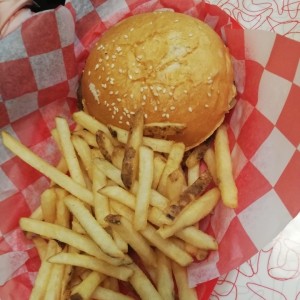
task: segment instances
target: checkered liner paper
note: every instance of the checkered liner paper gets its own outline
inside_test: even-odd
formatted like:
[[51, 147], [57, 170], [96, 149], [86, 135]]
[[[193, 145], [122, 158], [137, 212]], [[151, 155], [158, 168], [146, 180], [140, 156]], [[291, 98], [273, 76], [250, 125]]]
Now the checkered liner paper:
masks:
[[[57, 115], [66, 117], [72, 126], [71, 113], [76, 110], [76, 91], [80, 72], [91, 45], [105, 30], [121, 19], [130, 15], [166, 7], [192, 15], [210, 24], [225, 40], [231, 52], [235, 69], [238, 97], [236, 106], [228, 118], [234, 173], [239, 192], [239, 205], [237, 210], [227, 209], [220, 203], [211, 216], [201, 223], [202, 227], [217, 238], [220, 250], [212, 253], [206, 261], [193, 263], [189, 268], [189, 279], [192, 286], [198, 285], [199, 296], [206, 282], [240, 265], [275, 237], [300, 210], [300, 186], [299, 182], [300, 168], [300, 43], [270, 32], [245, 30], [216, 6], [199, 1], [143, 0], [84, 0], [74, 0], [55, 10], [37, 14], [26, 21], [16, 30], [0, 41], [0, 129], [8, 132], [52, 164], [58, 163], [58, 152], [50, 133]], [[48, 180], [5, 149], [0, 139], [0, 299], [27, 299], [40, 263], [37, 252], [18, 227], [18, 218], [29, 215], [38, 205], [40, 192], [49, 186]]]

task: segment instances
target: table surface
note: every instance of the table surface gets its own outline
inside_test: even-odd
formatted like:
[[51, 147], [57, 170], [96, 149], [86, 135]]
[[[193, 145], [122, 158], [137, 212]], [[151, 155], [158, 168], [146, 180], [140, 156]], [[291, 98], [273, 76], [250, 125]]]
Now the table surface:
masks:
[[[210, 298], [212, 300], [254, 299], [296, 300], [300, 300], [300, 213], [275, 239], [249, 260], [239, 267], [220, 277], [214, 290]], [[300, 41], [300, 1], [296, 0], [292, 1], [262, 0], [251, 1], [247, 0], [211, 0], [207, 3], [215, 4], [219, 6], [233, 17], [245, 28], [272, 31], [298, 41]]]

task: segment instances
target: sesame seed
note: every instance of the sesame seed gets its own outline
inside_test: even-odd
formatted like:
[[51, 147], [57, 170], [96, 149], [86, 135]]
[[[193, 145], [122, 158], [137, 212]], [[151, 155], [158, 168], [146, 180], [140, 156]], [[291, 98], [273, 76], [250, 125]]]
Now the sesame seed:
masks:
[[139, 70], [135, 70], [135, 74], [138, 74], [139, 72]]
[[124, 35], [124, 38], [127, 39], [128, 39], [128, 35]]
[[131, 111], [130, 114], [133, 115], [136, 113], [133, 111]]
[[133, 26], [130, 30], [132, 32], [134, 30]]
[[157, 96], [155, 97], [159, 96], [157, 92], [152, 93], [155, 95], [153, 96]]
[[171, 111], [175, 110], [175, 106], [171, 106], [170, 109]]
[[106, 55], [105, 58], [107, 61], [109, 59], [109, 55]]
[[155, 88], [152, 86], [150, 86], [150, 89], [153, 90]]
[[110, 79], [109, 75], [106, 79], [106, 81], [107, 83]]
[[111, 108], [107, 109], [110, 111], [113, 109]]
[[126, 125], [130, 126], [130, 125], [129, 121], [126, 121]]
[[132, 80], [133, 79], [132, 75], [128, 75], [129, 79]]
[[91, 72], [92, 71], [88, 71], [88, 75], [90, 76]]
[[180, 20], [177, 19], [173, 21], [175, 22], [176, 23]]
[[128, 116], [126, 117], [130, 119], [131, 117], [131, 115], [129, 113], [125, 116]]
[[188, 111], [191, 112], [193, 111], [192, 107], [188, 107]]
[[154, 106], [154, 111], [157, 111], [158, 109], [158, 107], [156, 106]]
[[142, 86], [140, 89], [140, 92], [143, 92], [144, 90], [144, 88]]
[[112, 91], [109, 92], [110, 96], [111, 95], [115, 93]]
[[100, 57], [98, 61], [100, 63], [103, 61]]
[[123, 116], [120, 116], [120, 120], [124, 119], [123, 118]]
[[211, 97], [211, 93], [209, 92], [207, 93], [208, 97]]
[[146, 105], [146, 103], [144, 102], [142, 102], [142, 106]]
[[169, 114], [167, 112], [166, 114], [166, 118], [169, 118]]
[[207, 104], [204, 105], [206, 109], [207, 108], [210, 106]]
[[117, 101], [120, 102], [122, 101], [121, 98], [117, 98]]
[[119, 45], [116, 49], [117, 52], [121, 52], [122, 49]]
[[123, 71], [120, 67], [118, 71], [120, 73], [120, 75]]
[[194, 35], [191, 33], [189, 33], [189, 37], [192, 37]]
[[147, 99], [146, 95], [143, 95], [143, 100], [146, 100]]
[[101, 75], [100, 76], [99, 74], [98, 79], [101, 79]]
[[111, 102], [113, 103], [110, 105], [115, 106], [115, 102]]
[[116, 55], [112, 55], [112, 59], [116, 59]]
[[187, 94], [188, 93], [187, 90], [184, 90], [184, 93]]
[[172, 96], [174, 94], [171, 92], [169, 92], [169, 96]]
[[113, 120], [115, 116], [113, 115], [111, 115], [111, 116]]
[[123, 123], [120, 119], [118, 123], [121, 124]]
[[114, 68], [115, 66], [115, 64], [111, 64], [111, 68]]
[[166, 88], [163, 89], [163, 94], [167, 93], [166, 92]]
[[127, 97], [128, 94], [126, 93], [122, 96]]
[[108, 86], [106, 84], [101, 84], [101, 85], [104, 89]]
[[130, 94], [130, 98], [133, 99], [134, 98], [133, 94]]
[[140, 60], [144, 57], [142, 55], [138, 55], [136, 58], [138, 60]]
[[145, 119], [149, 118], [148, 117], [147, 113], [144, 114]]
[[158, 85], [156, 89], [158, 92], [162, 90], [163, 89], [159, 86]]

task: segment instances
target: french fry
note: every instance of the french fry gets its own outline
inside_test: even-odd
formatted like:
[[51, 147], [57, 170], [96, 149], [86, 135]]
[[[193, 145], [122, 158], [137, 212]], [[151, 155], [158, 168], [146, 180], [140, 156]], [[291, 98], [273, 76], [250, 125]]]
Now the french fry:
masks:
[[186, 183], [185, 176], [181, 168], [178, 168], [169, 174], [167, 178], [166, 187], [166, 195], [169, 200], [170, 198], [171, 203], [178, 202], [183, 190], [185, 186], [186, 188]]
[[38, 206], [31, 214], [29, 218], [42, 221], [44, 217], [43, 218], [43, 214], [42, 207], [40, 206]]
[[41, 265], [39, 270], [30, 296], [30, 300], [43, 299], [44, 299], [45, 295], [46, 295], [47, 283], [50, 277], [51, 272], [52, 268], [52, 264], [47, 261], [49, 257], [50, 257], [56, 254], [58, 250], [58, 246], [56, 242], [52, 240], [51, 239], [48, 243], [47, 250], [43, 260], [42, 259]]
[[[169, 203], [169, 199], [166, 198], [166, 197], [155, 190], [153, 189], [151, 189], [150, 202], [151, 205], [160, 209], [163, 210], [167, 207]], [[138, 186], [138, 182], [137, 181], [133, 184], [131, 192], [136, 195], [137, 193]]]
[[56, 217], [56, 205], [57, 199], [56, 194], [54, 189], [53, 188], [51, 189], [46, 189], [41, 195], [41, 206], [44, 220], [47, 222], [53, 223], [55, 221]]
[[108, 198], [105, 196], [99, 193], [99, 192], [107, 183], [107, 179], [106, 177], [100, 169], [94, 164], [93, 163], [92, 170], [92, 176], [93, 180], [92, 185], [92, 189], [94, 197], [94, 207], [95, 217], [98, 223], [104, 228], [105, 228], [109, 225], [105, 221], [105, 216], [109, 214], [110, 213], [109, 206]]
[[47, 287], [45, 295], [43, 299], [48, 300], [59, 299], [60, 295], [61, 295], [62, 281], [64, 273], [64, 270], [65, 266], [63, 265], [54, 264], [51, 271], [47, 285]]
[[88, 234], [102, 250], [105, 253], [112, 257], [120, 258], [124, 257], [124, 253], [119, 249], [111, 237], [99, 224], [93, 216], [81, 201], [70, 195], [64, 199], [64, 202], [68, 208], [72, 213], [79, 221], [82, 226]]
[[135, 299], [131, 297], [120, 293], [112, 290], [107, 289], [103, 287], [97, 287], [93, 294], [92, 295], [92, 299], [99, 300], [133, 300]]
[[55, 192], [57, 196], [56, 213], [56, 215], [55, 224], [63, 226], [68, 228], [70, 227], [71, 217], [70, 213], [66, 206], [65, 205], [63, 199], [69, 194], [63, 189], [59, 188], [55, 188]]
[[93, 160], [93, 164], [98, 168], [110, 179], [117, 183], [119, 186], [124, 187], [125, 187], [121, 178], [121, 171], [108, 161], [104, 159], [101, 159], [97, 158]]
[[208, 148], [204, 155], [204, 157], [203, 159], [206, 164], [209, 171], [212, 177], [215, 184], [217, 185], [218, 183], [216, 172], [216, 168], [215, 155], [214, 150], [212, 148]]
[[87, 235], [87, 232], [85, 230], [81, 225], [78, 220], [74, 217], [73, 216], [72, 225], [72, 230], [77, 233], [85, 235]]
[[114, 277], [120, 280], [126, 281], [133, 275], [133, 271], [127, 267], [121, 266], [115, 266], [111, 265], [104, 261], [98, 259], [94, 257], [88, 255], [73, 253], [60, 253], [53, 256], [47, 260], [51, 263], [63, 264], [77, 266], [81, 267], [101, 273], [108, 276]]
[[115, 242], [118, 247], [123, 253], [127, 253], [128, 251], [128, 245], [126, 241], [122, 238], [118, 232], [112, 229], [112, 235]]
[[172, 268], [174, 276], [178, 290], [178, 295], [180, 300], [197, 300], [198, 298], [196, 291], [194, 288], [189, 288], [188, 284], [187, 273], [186, 269], [176, 263], [177, 262], [172, 261]]
[[103, 155], [105, 159], [109, 161], [110, 163], [112, 160], [112, 156], [114, 148], [114, 146], [108, 136], [103, 132], [99, 130], [96, 134], [96, 139], [99, 149]]
[[145, 228], [147, 224], [147, 220], [151, 194], [151, 189], [153, 177], [153, 160], [154, 156], [153, 151], [149, 148], [142, 145], [139, 149], [139, 181], [136, 198], [134, 219], [133, 223], [136, 230], [140, 230]]
[[63, 155], [66, 161], [72, 179], [84, 187], [85, 187], [85, 183], [77, 157], [75, 152], [74, 147], [71, 141], [71, 135], [68, 123], [67, 123], [66, 119], [60, 117], [56, 117], [55, 120], [61, 146]]
[[121, 146], [116, 146], [118, 147], [114, 147], [112, 154], [112, 164], [117, 168], [121, 170], [122, 168], [123, 161], [125, 152], [125, 148]]
[[2, 132], [3, 144], [15, 154], [25, 162], [30, 165], [34, 168], [39, 171], [54, 182], [75, 196], [91, 205], [93, 204], [93, 194], [88, 190], [73, 180], [68, 176], [59, 171], [54, 167], [42, 159], [14, 138], [5, 132]]
[[167, 225], [158, 229], [159, 234], [164, 238], [169, 237], [173, 235], [178, 231], [184, 228], [194, 224], [209, 214], [213, 209], [217, 203], [219, 199], [220, 195], [218, 188], [213, 188], [197, 199], [192, 202], [183, 209], [177, 217], [175, 222], [171, 225]]
[[216, 170], [218, 185], [220, 189], [221, 193], [221, 197], [224, 205], [230, 208], [236, 208], [238, 204], [238, 197], [237, 188], [233, 177], [232, 168], [232, 163], [230, 153], [228, 137], [227, 133], [227, 129], [225, 125], [223, 125], [218, 128], [215, 139], [215, 150]]
[[187, 174], [187, 182], [188, 186], [190, 186], [199, 178], [200, 174], [200, 167], [198, 164], [193, 167], [189, 168], [188, 167]]
[[128, 262], [128, 259], [123, 259], [113, 258], [107, 255], [98, 247], [96, 243], [86, 236], [77, 233], [69, 229], [59, 225], [47, 223], [42, 221], [25, 218], [20, 218], [20, 226], [22, 230], [38, 234], [47, 238], [56, 240], [69, 245], [86, 253], [94, 256], [100, 259], [105, 261], [110, 264], [117, 265]]
[[71, 139], [74, 147], [77, 153], [80, 158], [85, 169], [90, 179], [92, 179], [92, 156], [88, 143], [83, 139], [76, 135], [72, 135], [72, 137]]
[[201, 173], [198, 179], [191, 185], [185, 189], [183, 193], [180, 196], [179, 206], [184, 207], [189, 203], [194, 200], [202, 194], [211, 182], [211, 177], [208, 171], [205, 171]]
[[165, 256], [161, 251], [157, 250], [156, 249], [157, 263], [159, 267], [158, 269], [157, 267], [157, 284], [156, 282], [157, 289], [159, 293], [164, 300], [174, 300], [175, 298], [175, 293], [173, 277], [172, 272], [171, 262], [168, 257]]
[[107, 197], [123, 204], [132, 209], [134, 209], [136, 200], [135, 196], [123, 188], [119, 186], [107, 186], [103, 188], [100, 191], [101, 194], [107, 196]]
[[179, 168], [180, 165], [185, 151], [185, 147], [183, 143], [175, 143], [172, 147], [170, 152], [164, 169], [158, 186], [158, 192], [166, 196], [166, 192], [167, 180], [168, 176], [174, 171]]
[[[174, 141], [167, 140], [163, 139], [159, 139], [148, 137], [143, 137], [142, 141], [142, 145], [150, 147], [153, 151], [163, 153], [169, 153], [171, 150], [171, 148], [174, 143]], [[116, 126], [111, 125], [107, 125], [112, 135], [120, 142], [124, 144], [126, 144], [128, 140], [128, 138], [129, 132]]]
[[91, 271], [87, 276], [81, 283], [75, 286], [72, 290], [70, 299], [81, 299], [86, 300], [90, 299], [93, 293], [98, 286], [106, 277], [106, 276], [102, 274], [95, 271]]
[[104, 157], [101, 152], [98, 148], [92, 148], [91, 150], [92, 160], [94, 160], [96, 158], [104, 159]]
[[152, 186], [153, 189], [156, 190], [158, 185], [163, 171], [165, 167], [166, 161], [166, 159], [161, 155], [156, 154], [155, 153], [153, 162], [154, 166], [154, 170]]
[[149, 123], [145, 124], [144, 129], [144, 136], [154, 137], [159, 138], [166, 138], [170, 136], [173, 136], [180, 133], [186, 128], [186, 124], [181, 123], [161, 122], [163, 123], [156, 122], [158, 123]]
[[125, 149], [124, 157], [122, 165], [121, 173], [121, 177], [124, 184], [127, 189], [130, 189], [132, 185], [137, 178], [138, 169], [139, 155], [139, 148], [142, 144], [143, 133], [144, 119], [144, 115], [142, 110], [138, 110], [135, 114], [131, 125], [127, 142]]
[[123, 217], [118, 215], [110, 215], [105, 219], [109, 222], [112, 229], [116, 231], [135, 251], [141, 258], [145, 265], [156, 266], [156, 257], [154, 252], [151, 248], [147, 241], [143, 238], [141, 234], [134, 229], [130, 221]]
[[186, 242], [184, 248], [186, 252], [190, 254], [190, 255], [194, 257], [199, 261], [206, 259], [208, 255], [208, 251], [203, 249], [200, 249]]
[[42, 261], [46, 255], [47, 249], [47, 244], [46, 240], [38, 236], [36, 236], [32, 238], [32, 242], [33, 242], [38, 252], [39, 256], [41, 260]]
[[191, 168], [197, 165], [199, 165], [200, 162], [203, 157], [209, 146], [209, 143], [207, 142], [203, 142], [203, 143], [197, 146], [193, 149], [188, 157], [185, 162], [185, 165], [189, 168]]
[[91, 132], [92, 134], [96, 135], [97, 131], [99, 131], [99, 130], [103, 132], [109, 136], [112, 141], [113, 139], [107, 126], [106, 126], [102, 123], [98, 121], [94, 118], [88, 114], [82, 111], [78, 111], [78, 112], [73, 113], [73, 118], [76, 123], [79, 124], [84, 128]]
[[193, 259], [189, 254], [178, 247], [174, 244], [171, 240], [162, 238], [157, 232], [155, 228], [148, 223], [146, 228], [140, 232], [149, 242], [162, 252], [168, 257], [175, 261], [182, 266], [186, 266], [190, 264], [193, 260]]
[[163, 226], [164, 225], [170, 225], [174, 222], [169, 218], [168, 218], [164, 212], [156, 207], [151, 207], [149, 210], [148, 214], [148, 218], [149, 222], [159, 227]]
[[96, 136], [90, 132], [86, 130], [78, 130], [73, 132], [73, 135], [76, 135], [80, 137], [86, 141], [88, 145], [94, 148], [98, 148], [98, 144], [96, 140]]
[[140, 296], [141, 300], [147, 300], [152, 299], [159, 300], [163, 300], [163, 299], [158, 292], [151, 282], [139, 267], [135, 264], [131, 264], [129, 267], [134, 271], [132, 276], [129, 279], [129, 281], [134, 288], [138, 295]]
[[189, 226], [189, 227], [184, 228], [179, 231], [175, 233], [175, 236], [192, 245], [195, 247], [206, 250], [216, 250], [218, 249], [218, 245], [215, 239], [211, 236], [198, 229], [193, 226]]

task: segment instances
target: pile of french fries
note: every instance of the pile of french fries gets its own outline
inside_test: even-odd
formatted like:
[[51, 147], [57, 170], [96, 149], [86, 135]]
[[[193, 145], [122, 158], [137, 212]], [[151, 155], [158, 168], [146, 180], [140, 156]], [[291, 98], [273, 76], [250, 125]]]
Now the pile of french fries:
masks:
[[188, 286], [186, 267], [196, 259], [201, 260], [206, 258], [210, 250], [217, 250], [218, 246], [216, 240], [211, 236], [198, 229], [198, 222], [212, 212], [220, 198], [226, 206], [233, 208], [237, 206], [237, 191], [233, 178], [226, 126], [222, 125], [216, 132], [213, 143], [204, 143], [190, 151], [186, 151], [184, 144], [165, 139], [152, 137], [157, 135], [168, 136], [185, 129], [185, 124], [167, 123], [144, 124], [143, 111], [137, 111], [134, 117], [129, 131], [113, 126], [102, 124], [83, 111], [72, 114], [76, 125], [75, 130], [71, 133], [67, 121], [60, 117], [56, 118], [56, 128], [51, 131], [61, 153], [61, 159], [55, 167], [39, 157], [6, 132], [2, 132], [3, 144], [23, 160], [46, 176], [51, 180], [50, 187], [42, 193], [40, 205], [29, 218], [21, 218], [20, 226], [37, 248], [41, 261], [41, 265], [37, 275], [30, 299], [97, 299], [122, 300], [139, 298], [143, 300], [154, 299], [161, 300], [178, 299], [189, 300], [198, 299], [196, 290]]

